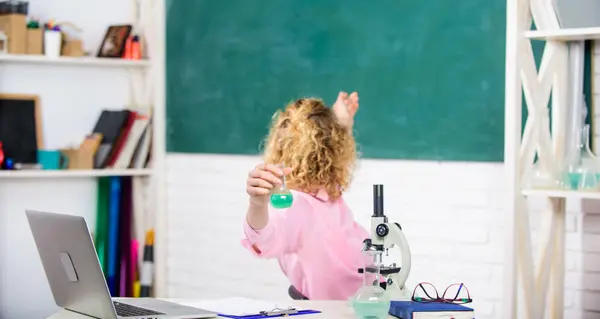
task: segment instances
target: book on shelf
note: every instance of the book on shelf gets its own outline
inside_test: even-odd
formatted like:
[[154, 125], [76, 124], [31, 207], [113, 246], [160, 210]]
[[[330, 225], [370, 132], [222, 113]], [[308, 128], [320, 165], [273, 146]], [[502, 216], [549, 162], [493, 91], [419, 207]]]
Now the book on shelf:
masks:
[[124, 169], [139, 169], [147, 167], [151, 151], [152, 129], [152, 122], [151, 115], [142, 113], [142, 111], [125, 109], [126, 110], [103, 110], [92, 132], [102, 134], [103, 138], [94, 159], [94, 168], [99, 169], [105, 168]]

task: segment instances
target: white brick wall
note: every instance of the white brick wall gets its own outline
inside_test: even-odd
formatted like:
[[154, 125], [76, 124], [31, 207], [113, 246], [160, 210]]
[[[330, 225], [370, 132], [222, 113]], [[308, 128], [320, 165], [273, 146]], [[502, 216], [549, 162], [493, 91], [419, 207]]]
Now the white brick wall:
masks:
[[[408, 284], [413, 287], [418, 281], [430, 281], [442, 289], [453, 282], [465, 282], [472, 295], [478, 318], [501, 318], [504, 242], [503, 219], [506, 213], [503, 206], [503, 168], [501, 164], [477, 163], [425, 162], [386, 160], [362, 160], [352, 188], [345, 196], [358, 221], [367, 227], [372, 209], [372, 183], [385, 184], [385, 209], [388, 216], [401, 224], [409, 240], [413, 256], [413, 265]], [[287, 282], [275, 262], [255, 259], [238, 244], [247, 201], [244, 189], [244, 180], [248, 171], [259, 161], [259, 157], [173, 154], [168, 156], [168, 205], [169, 237], [168, 282], [169, 294], [174, 297], [222, 297], [236, 295], [269, 299], [287, 298]], [[595, 202], [568, 202], [567, 231], [565, 318], [600, 318], [600, 204]], [[535, 211], [530, 222], [537, 236], [541, 230], [540, 218], [544, 215], [543, 201], [530, 203]], [[540, 239], [533, 238], [534, 250], [538, 251]], [[593, 90], [600, 95], [600, 86]]]

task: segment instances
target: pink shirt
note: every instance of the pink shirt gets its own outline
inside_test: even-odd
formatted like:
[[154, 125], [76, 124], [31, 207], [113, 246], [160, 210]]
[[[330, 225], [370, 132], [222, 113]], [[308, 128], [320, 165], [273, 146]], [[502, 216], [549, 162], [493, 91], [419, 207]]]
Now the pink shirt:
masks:
[[361, 252], [363, 240], [369, 237], [369, 233], [354, 221], [352, 213], [342, 199], [331, 202], [324, 190], [315, 196], [293, 190], [294, 204], [288, 209], [278, 210], [269, 206], [269, 222], [262, 230], [254, 231], [245, 220], [244, 224], [245, 238], [241, 243], [255, 255], [262, 258], [277, 258], [281, 268], [293, 286], [309, 299], [316, 300], [345, 300], [352, 296], [363, 284], [363, 275], [358, 273], [358, 269], [364, 266], [367, 260]]

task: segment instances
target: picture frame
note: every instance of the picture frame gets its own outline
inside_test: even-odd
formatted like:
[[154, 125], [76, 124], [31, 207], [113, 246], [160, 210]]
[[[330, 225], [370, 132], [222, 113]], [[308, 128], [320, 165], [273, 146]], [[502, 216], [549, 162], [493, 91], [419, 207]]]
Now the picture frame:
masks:
[[110, 25], [105, 34], [104, 38], [98, 51], [97, 57], [106, 58], [121, 58], [123, 54], [125, 47], [126, 42], [130, 34], [132, 29], [132, 25]]
[[2, 93], [0, 96], [0, 141], [2, 141], [4, 150], [11, 158], [15, 164], [33, 164], [37, 163], [37, 151], [44, 148], [41, 104], [39, 95], [27, 94], [10, 94]]

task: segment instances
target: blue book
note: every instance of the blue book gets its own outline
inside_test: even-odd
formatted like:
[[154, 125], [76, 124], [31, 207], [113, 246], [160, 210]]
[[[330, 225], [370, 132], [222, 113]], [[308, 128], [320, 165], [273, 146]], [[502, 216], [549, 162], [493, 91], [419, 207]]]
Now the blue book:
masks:
[[[448, 314], [448, 318], [463, 319], [474, 319], [474, 309], [462, 305], [447, 303], [434, 302], [426, 303], [422, 303], [411, 301], [392, 301], [391, 304], [389, 314], [402, 319], [446, 318], [441, 314]], [[435, 316], [431, 316], [434, 312]]]
[[107, 283], [111, 296], [116, 297], [118, 296], [118, 273], [117, 271], [119, 263], [119, 249], [118, 245], [119, 241], [119, 222], [120, 204], [121, 182], [119, 177], [110, 177], [109, 211], [108, 223], [107, 264]]

